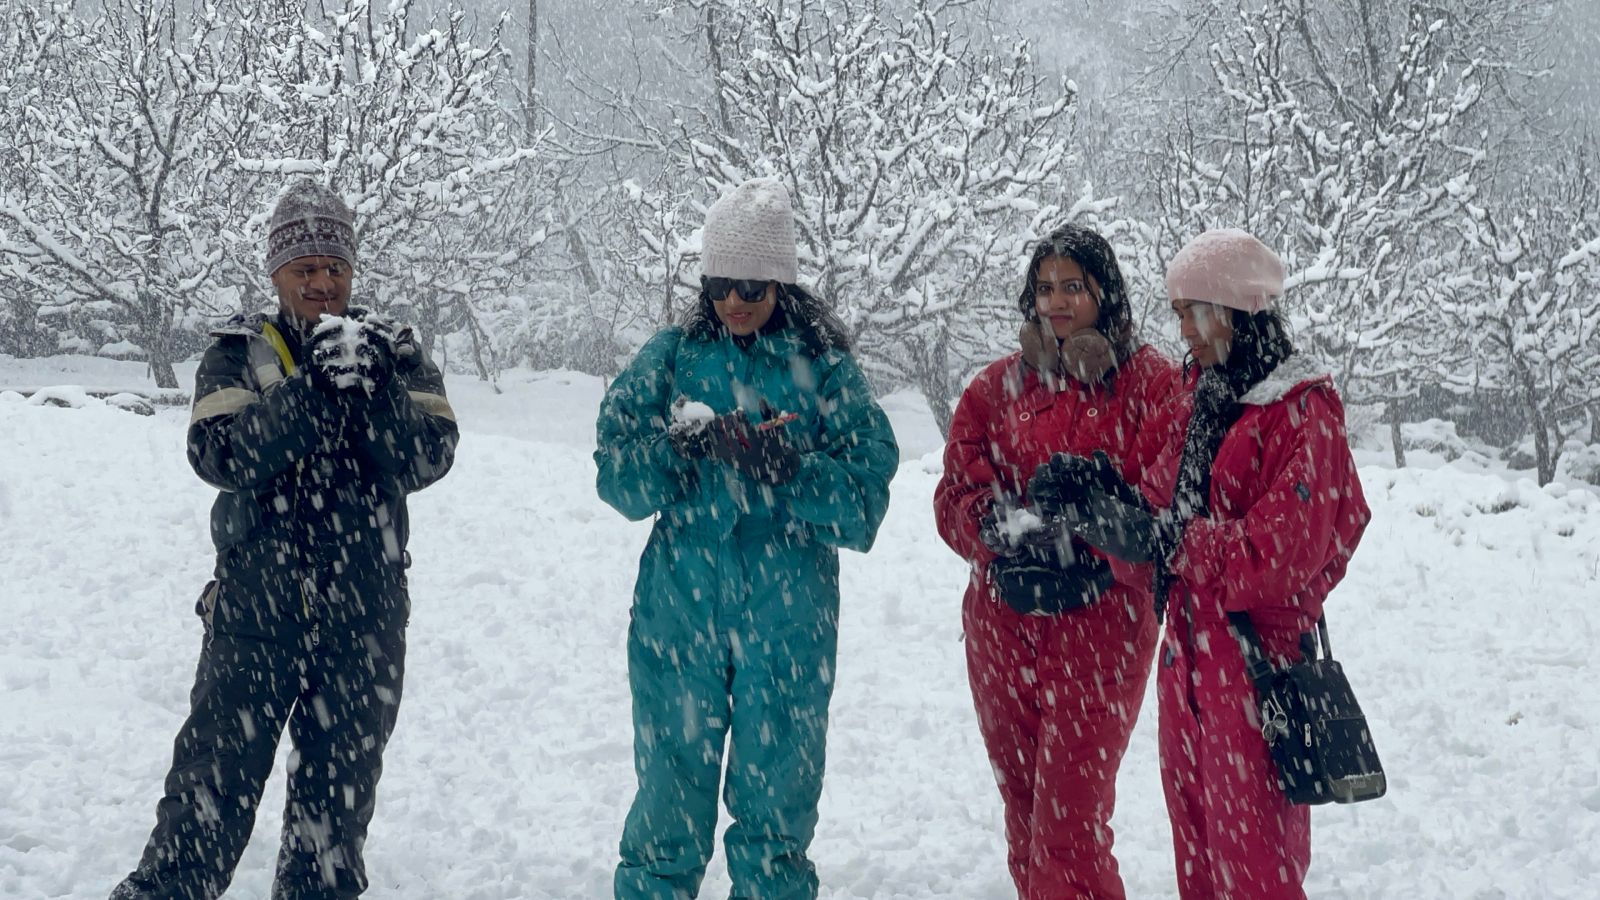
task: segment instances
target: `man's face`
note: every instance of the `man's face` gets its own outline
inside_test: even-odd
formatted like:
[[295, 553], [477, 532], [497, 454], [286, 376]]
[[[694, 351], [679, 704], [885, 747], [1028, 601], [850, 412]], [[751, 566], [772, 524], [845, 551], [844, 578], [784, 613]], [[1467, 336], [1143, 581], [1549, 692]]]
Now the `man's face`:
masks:
[[279, 297], [281, 309], [289, 315], [310, 323], [318, 322], [323, 315], [343, 316], [348, 308], [353, 277], [353, 268], [350, 263], [335, 257], [311, 256], [295, 258], [280, 268], [270, 276]]

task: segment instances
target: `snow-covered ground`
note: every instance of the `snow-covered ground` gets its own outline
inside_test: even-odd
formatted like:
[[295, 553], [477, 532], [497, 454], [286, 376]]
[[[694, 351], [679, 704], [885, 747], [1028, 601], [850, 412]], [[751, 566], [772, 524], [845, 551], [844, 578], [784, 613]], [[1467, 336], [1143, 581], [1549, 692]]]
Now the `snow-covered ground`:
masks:
[[[453, 474], [413, 500], [413, 608], [405, 703], [387, 759], [367, 858], [376, 898], [606, 898], [619, 830], [633, 786], [623, 644], [634, 567], [649, 525], [627, 523], [593, 496], [593, 418], [602, 388], [595, 378], [564, 373], [514, 373], [499, 393], [466, 378], [449, 381], [465, 434]], [[1397, 472], [1376, 449], [1361, 456], [1375, 520], [1329, 608], [1333, 645], [1361, 695], [1390, 775], [1390, 796], [1365, 805], [1315, 809], [1311, 896], [1322, 898], [1592, 898], [1600, 881], [1600, 663], [1600, 498], [1589, 488], [1536, 485], [1514, 474], [1433, 461]], [[0, 898], [101, 898], [134, 863], [148, 831], [201, 640], [192, 604], [212, 565], [205, 518], [213, 493], [188, 470], [182, 447], [187, 411], [167, 408], [148, 418], [93, 402], [75, 410], [37, 405], [0, 393]], [[888, 518], [872, 554], [845, 554], [842, 636], [822, 819], [813, 851], [827, 898], [1009, 898], [997, 797], [981, 748], [964, 677], [958, 609], [966, 570], [934, 535], [930, 502], [939, 471], [939, 437], [921, 403], [898, 394], [887, 401], [904, 449]], [[1155, 759], [1153, 700], [1147, 704], [1119, 783], [1118, 854], [1132, 898], [1172, 897], [1176, 888]], [[138, 383], [140, 366], [102, 361], [0, 360], [0, 385]], [[230, 898], [264, 898], [268, 890], [284, 789], [275, 776]], [[719, 851], [703, 895], [727, 895]]]

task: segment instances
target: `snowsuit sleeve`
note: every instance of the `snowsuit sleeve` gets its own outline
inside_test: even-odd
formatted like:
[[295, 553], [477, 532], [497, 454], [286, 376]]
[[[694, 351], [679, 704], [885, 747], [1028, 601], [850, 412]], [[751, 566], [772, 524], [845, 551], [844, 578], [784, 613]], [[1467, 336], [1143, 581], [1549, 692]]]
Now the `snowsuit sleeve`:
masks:
[[[1181, 433], [1175, 429], [1171, 410], [1183, 391], [1182, 371], [1178, 365], [1152, 348], [1145, 347], [1135, 359], [1130, 371], [1133, 377], [1127, 379], [1134, 426], [1137, 430], [1130, 451], [1121, 458], [1119, 471], [1125, 481], [1143, 496], [1152, 509], [1165, 506], [1170, 498], [1161, 497], [1148, 486], [1146, 474], [1172, 441], [1182, 442]], [[1155, 576], [1154, 563], [1131, 563], [1099, 551], [1093, 551], [1108, 562], [1117, 582], [1149, 592]]]
[[952, 418], [944, 456], [944, 474], [935, 490], [934, 503], [936, 522], [941, 538], [961, 557], [981, 566], [986, 566], [997, 557], [979, 538], [979, 521], [994, 504], [996, 485], [1002, 483], [992, 461], [987, 423], [995, 417], [987, 387], [988, 383], [981, 375], [962, 394]]
[[1126, 482], [1144, 494], [1145, 473], [1173, 439], [1173, 421], [1167, 409], [1183, 391], [1181, 369], [1174, 362], [1148, 347], [1139, 357], [1129, 385], [1136, 432], [1131, 451], [1121, 459], [1120, 473]]
[[197, 371], [194, 405], [187, 437], [187, 453], [191, 466], [203, 480], [225, 492], [252, 491], [296, 464], [319, 446], [332, 410], [332, 400], [316, 390], [304, 372], [286, 378], [270, 390], [259, 392], [250, 377], [245, 338], [222, 338], [207, 348]]
[[671, 447], [667, 434], [667, 415], [673, 387], [675, 362], [682, 332], [675, 328], [665, 330], [649, 340], [607, 390], [599, 410], [595, 459], [598, 468], [597, 491], [602, 500], [632, 521], [642, 520], [685, 499], [689, 481], [695, 477], [692, 462], [679, 456]]
[[890, 482], [898, 465], [899, 449], [886, 415], [876, 402], [863, 375], [849, 354], [838, 353], [819, 388], [824, 413], [818, 450], [803, 454], [799, 472], [791, 482], [774, 487], [774, 494], [784, 499], [788, 515], [811, 526], [817, 537], [826, 544], [866, 552], [871, 547], [888, 507]]
[[1195, 593], [1217, 599], [1221, 609], [1204, 610], [1211, 615], [1288, 604], [1299, 598], [1319, 603], [1341, 575], [1370, 516], [1346, 438], [1340, 410], [1330, 387], [1318, 386], [1288, 400], [1287, 416], [1273, 434], [1263, 435], [1261, 478], [1271, 481], [1259, 498], [1237, 518], [1197, 518], [1188, 525], [1172, 566], [1175, 576], [1207, 589]]
[[356, 429], [355, 440], [358, 452], [370, 459], [377, 469], [396, 479], [404, 492], [409, 493], [423, 489], [445, 475], [452, 466], [459, 433], [455, 415], [446, 397], [442, 375], [436, 366], [422, 355], [420, 348], [414, 348], [414, 352], [398, 367], [394, 377], [371, 398], [366, 427]]

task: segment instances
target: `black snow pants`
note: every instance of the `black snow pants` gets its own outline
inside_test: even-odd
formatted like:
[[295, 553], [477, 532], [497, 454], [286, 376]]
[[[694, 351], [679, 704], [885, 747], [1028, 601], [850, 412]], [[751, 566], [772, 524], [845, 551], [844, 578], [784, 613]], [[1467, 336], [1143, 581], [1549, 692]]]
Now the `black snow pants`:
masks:
[[288, 641], [213, 632], [202, 651], [191, 697], [191, 713], [176, 738], [173, 762], [157, 812], [157, 823], [136, 870], [111, 894], [113, 900], [212, 900], [226, 889], [249, 838], [280, 735], [287, 724], [294, 749], [288, 764], [287, 807], [272, 897], [276, 900], [355, 898], [368, 887], [361, 851], [373, 813], [383, 751], [396, 721], [403, 679], [406, 628], [402, 617], [379, 629], [348, 632], [337, 641], [304, 629]]

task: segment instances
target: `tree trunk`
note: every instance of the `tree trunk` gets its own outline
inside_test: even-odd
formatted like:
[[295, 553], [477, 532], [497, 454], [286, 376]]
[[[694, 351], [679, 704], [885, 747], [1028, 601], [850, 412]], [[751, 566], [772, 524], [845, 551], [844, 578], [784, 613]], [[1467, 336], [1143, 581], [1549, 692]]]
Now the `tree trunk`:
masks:
[[671, 246], [671, 229], [665, 218], [665, 211], [656, 223], [659, 227], [664, 254], [661, 260], [666, 276], [663, 280], [659, 325], [664, 326], [670, 325], [674, 318], [674, 297], [677, 266], [672, 263]]
[[1540, 486], [1546, 485], [1553, 481], [1556, 458], [1552, 451], [1549, 428], [1546, 422], [1546, 411], [1539, 406], [1536, 391], [1531, 385], [1524, 385], [1525, 398], [1528, 404], [1533, 433], [1537, 479]]
[[942, 439], [948, 443], [954, 410], [942, 385], [937, 385], [938, 389], [932, 390], [925, 384], [922, 389], [937, 424]]
[[585, 241], [574, 223], [568, 222], [565, 228], [565, 235], [567, 239], [569, 250], [572, 254], [585, 289], [591, 298], [600, 294], [600, 285], [598, 275], [594, 266]]
[[1595, 445], [1600, 445], [1600, 403], [1595, 403], [1588, 406], [1589, 430], [1589, 443]]
[[1388, 425], [1391, 439], [1393, 456], [1397, 468], [1405, 468], [1407, 465], [1405, 448], [1403, 441], [1402, 426], [1405, 415], [1404, 405], [1401, 397], [1393, 396], [1386, 401], [1382, 421]]
[[441, 320], [439, 295], [436, 291], [429, 289], [422, 293], [415, 307], [419, 327], [414, 330], [414, 334], [419, 343], [424, 358], [432, 359], [434, 346], [440, 332]]
[[538, 0], [528, 0], [528, 14], [526, 64], [526, 97], [524, 113], [525, 132], [530, 137], [537, 134], [539, 125], [536, 100], [537, 84], [537, 53], [539, 41]]
[[[473, 350], [474, 363], [481, 381], [494, 383], [499, 371], [498, 361], [493, 358], [493, 347], [471, 310], [466, 309], [464, 315]], [[501, 391], [496, 383], [494, 387], [497, 394]]]
[[951, 393], [951, 381], [948, 364], [947, 342], [941, 337], [927, 352], [918, 355], [920, 362], [914, 374], [919, 387], [923, 394], [938, 427], [943, 440], [948, 441], [954, 409], [950, 399]]
[[44, 337], [39, 330], [38, 315], [39, 305], [18, 297], [13, 297], [8, 300], [12, 324], [8, 327], [0, 323], [0, 352], [9, 352], [22, 357], [47, 355], [49, 351], [44, 345]]
[[158, 388], [174, 389], [179, 387], [173, 364], [172, 354], [170, 350], [170, 340], [155, 341], [147, 347], [149, 371]]
[[142, 332], [140, 341], [147, 356], [148, 370], [158, 388], [174, 389], [179, 387], [173, 365], [175, 354], [173, 350], [173, 320], [171, 308], [149, 296], [142, 296], [143, 306], [139, 319]]
[[1548, 474], [1540, 481], [1541, 485], [1547, 484], [1554, 480], [1564, 449], [1564, 440], [1559, 417], [1552, 416], [1549, 435], [1546, 441], [1549, 447]]
[[712, 72], [711, 85], [719, 123], [724, 133], [730, 133], [732, 129], [731, 121], [726, 102], [722, 94], [720, 84], [723, 67], [715, 7], [708, 6], [705, 11], [704, 29]]
[[[1407, 466], [1406, 453], [1403, 438], [1403, 422], [1409, 418], [1410, 409], [1407, 401], [1411, 399], [1406, 396], [1397, 376], [1392, 378], [1388, 386], [1391, 395], [1386, 401], [1384, 418], [1389, 426], [1393, 454], [1396, 467], [1402, 469]], [[1354, 366], [1354, 352], [1346, 358], [1349, 365]], [[1352, 373], [1347, 369], [1346, 374], [1347, 378]], [[1339, 384], [1348, 383], [1344, 379]]]

